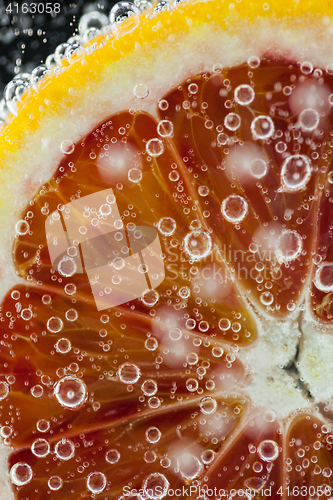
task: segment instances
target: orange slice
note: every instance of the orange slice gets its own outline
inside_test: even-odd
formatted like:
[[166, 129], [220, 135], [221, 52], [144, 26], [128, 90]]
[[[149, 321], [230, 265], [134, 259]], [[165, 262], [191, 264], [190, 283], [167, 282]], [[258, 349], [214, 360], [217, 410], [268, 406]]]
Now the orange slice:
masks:
[[[0, 204], [1, 245], [0, 408], [3, 471], [0, 498], [23, 500], [109, 499], [154, 500], [170, 497], [211, 498], [274, 498], [332, 496], [332, 308], [333, 278], [331, 206], [332, 198], [333, 13], [330, 2], [271, 3], [213, 2], [184, 2], [163, 10], [135, 15], [90, 41], [24, 93], [0, 134], [0, 177], [3, 188]], [[143, 276], [147, 279], [147, 289], [140, 287]]]

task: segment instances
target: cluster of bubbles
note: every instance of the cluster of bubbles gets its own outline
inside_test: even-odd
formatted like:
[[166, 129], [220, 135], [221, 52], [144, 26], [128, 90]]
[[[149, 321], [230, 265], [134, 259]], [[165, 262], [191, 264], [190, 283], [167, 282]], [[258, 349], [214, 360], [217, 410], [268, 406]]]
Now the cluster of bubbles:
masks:
[[[153, 14], [166, 9], [170, 9], [179, 4], [183, 0], [162, 0], [156, 4], [154, 8], [152, 2], [148, 0], [136, 0], [132, 1], [122, 0], [115, 4], [111, 9], [108, 16], [102, 12], [96, 11], [89, 12], [83, 15], [79, 21], [78, 32], [69, 38], [66, 42], [62, 43], [56, 48], [55, 52], [47, 57], [44, 64], [39, 65], [30, 73], [21, 73], [15, 76], [5, 87], [3, 97], [0, 101], [0, 126], [7, 123], [10, 115], [16, 116], [18, 104], [25, 92], [29, 90], [36, 90], [39, 82], [51, 72], [59, 73], [61, 71], [60, 67], [64, 59], [71, 64], [97, 48], [96, 44], [84, 46], [91, 40], [101, 33], [112, 38], [118, 27], [126, 18], [131, 18], [132, 22], [129, 29], [131, 30], [138, 25], [140, 13], [149, 9], [153, 9]], [[162, 136], [167, 136], [172, 134], [168, 124], [161, 124], [159, 134]], [[137, 85], [136, 92], [140, 98], [145, 97], [145, 90]], [[69, 154], [73, 145], [69, 144], [63, 144], [64, 154]]]

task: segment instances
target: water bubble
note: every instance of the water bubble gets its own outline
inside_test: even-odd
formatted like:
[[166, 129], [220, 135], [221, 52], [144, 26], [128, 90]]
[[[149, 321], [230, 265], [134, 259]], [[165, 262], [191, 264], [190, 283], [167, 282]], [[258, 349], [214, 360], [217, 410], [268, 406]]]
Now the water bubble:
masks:
[[60, 65], [62, 61], [65, 57], [65, 53], [68, 46], [69, 47], [71, 45], [66, 42], [64, 43], [60, 43], [62, 44], [58, 45], [54, 53], [54, 58], [56, 63]]
[[255, 94], [254, 90], [253, 89], [250, 85], [244, 84], [243, 85], [239, 85], [235, 90], [234, 92], [234, 96], [236, 103], [244, 106], [248, 105], [254, 100]]
[[333, 292], [333, 263], [325, 261], [316, 269], [314, 280], [314, 283], [317, 289], [323, 292]]
[[231, 325], [231, 323], [229, 319], [225, 318], [221, 318], [219, 321], [218, 325], [220, 330], [224, 331], [228, 331], [230, 329]]
[[[72, 39], [77, 39], [74, 41], [70, 41], [71, 39], [67, 40], [69, 44], [65, 51], [65, 57], [67, 61], [71, 64], [76, 60], [81, 59], [84, 55], [84, 49], [79, 38], [80, 37], [72, 37]], [[88, 32], [89, 34], [89, 29], [85, 34], [83, 38], [84, 41], [86, 41], [86, 36], [87, 34], [89, 38]]]
[[55, 455], [61, 460], [65, 461], [69, 460], [74, 457], [75, 451], [75, 446], [73, 442], [69, 439], [64, 438], [62, 439], [56, 443], [55, 448]]
[[313, 64], [311, 62], [305, 61], [303, 61], [300, 67], [301, 71], [303, 74], [308, 75], [312, 73], [313, 69]]
[[265, 461], [275, 461], [279, 454], [279, 448], [276, 442], [272, 440], [264, 440], [259, 444], [258, 449], [259, 456]]
[[215, 412], [217, 408], [217, 403], [215, 399], [212, 397], [208, 396], [203, 398], [202, 398], [199, 404], [200, 408], [202, 413], [206, 414], [206, 415], [215, 413]]
[[149, 140], [146, 144], [146, 148], [147, 154], [153, 157], [157, 157], [164, 153], [164, 146], [163, 141], [157, 138], [154, 138]]
[[253, 69], [258, 68], [260, 64], [260, 58], [256, 56], [251, 56], [248, 60], [247, 62], [249, 66]]
[[170, 331], [169, 329], [169, 336], [171, 340], [176, 341], [180, 340], [182, 337], [182, 331], [181, 329], [177, 327], [173, 327]]
[[139, 379], [141, 375], [141, 372], [138, 366], [132, 363], [128, 362], [121, 365], [118, 370], [117, 373], [119, 380], [123, 383], [129, 385], [136, 383]]
[[117, 449], [110, 449], [112, 450], [108, 450], [105, 455], [105, 459], [108, 463], [113, 464], [117, 463], [119, 460], [121, 455], [120, 454]]
[[274, 133], [275, 129], [273, 121], [269, 116], [260, 115], [253, 120], [251, 124], [251, 128], [253, 139], [256, 140], [260, 139], [262, 140], [270, 138]]
[[220, 357], [222, 356], [224, 351], [222, 347], [218, 346], [214, 346], [212, 349], [212, 355], [215, 357]]
[[224, 218], [228, 221], [232, 223], [239, 223], [244, 219], [248, 212], [248, 204], [246, 200], [242, 197], [238, 195], [231, 195], [223, 200], [221, 206], [221, 212]]
[[204, 258], [211, 253], [213, 245], [211, 237], [207, 231], [196, 230], [187, 234], [184, 239], [184, 248], [192, 261], [198, 261]]
[[29, 308], [24, 308], [26, 309], [22, 309], [21, 314], [21, 318], [26, 321], [28, 321], [32, 318], [33, 314], [31, 309]]
[[172, 235], [175, 231], [177, 227], [176, 221], [173, 218], [169, 217], [164, 217], [159, 220], [157, 227], [158, 229], [163, 235], [168, 236]]
[[160, 440], [161, 436], [162, 435], [160, 430], [156, 427], [152, 426], [147, 429], [145, 433], [146, 440], [150, 443], [156, 443]]
[[152, 396], [155, 395], [158, 389], [157, 383], [153, 380], [152, 379], [148, 379], [144, 381], [141, 386], [141, 389], [144, 395], [148, 396]]
[[309, 158], [307, 156], [298, 154], [287, 157], [284, 161], [282, 165], [281, 172], [281, 182], [283, 187], [290, 191], [298, 191], [304, 189], [310, 179], [311, 175], [311, 166]]
[[44, 391], [43, 387], [40, 385], [38, 384], [32, 387], [31, 387], [30, 391], [33, 397], [39, 398], [43, 396]]
[[318, 112], [314, 109], [308, 108], [310, 109], [305, 109], [300, 113], [299, 118], [299, 122], [303, 131], [312, 131], [316, 129], [318, 127], [320, 119]]
[[206, 465], [208, 465], [213, 462], [214, 459], [216, 454], [213, 450], [207, 449], [201, 453], [201, 458], [202, 462]]
[[145, 342], [145, 346], [148, 350], [153, 351], [157, 349], [158, 347], [158, 342], [156, 338], [154, 337], [149, 337]]
[[76, 321], [78, 318], [78, 313], [76, 309], [70, 308], [72, 309], [68, 309], [65, 314], [66, 319], [71, 322]]
[[147, 97], [149, 94], [149, 90], [147, 86], [147, 85], [140, 83], [134, 86], [133, 92], [134, 96], [139, 99], [143, 99]]
[[200, 196], [204, 197], [208, 195], [210, 191], [208, 187], [204, 185], [202, 185], [198, 187], [198, 192]]
[[27, 75], [27, 78], [22, 75], [18, 75], [14, 79], [7, 84], [4, 90], [4, 97], [6, 106], [10, 113], [16, 116], [17, 114], [17, 106], [21, 98], [25, 91], [29, 88], [30, 80], [30, 75]]
[[159, 408], [161, 406], [161, 402], [159, 398], [155, 396], [151, 397], [150, 397], [148, 401], [148, 404], [150, 408], [155, 409]]
[[48, 486], [50, 490], [55, 491], [59, 490], [62, 486], [63, 484], [63, 480], [58, 476], [51, 476], [48, 481]]
[[179, 288], [178, 294], [180, 298], [185, 299], [189, 297], [190, 295], [190, 288], [186, 286]]
[[61, 331], [63, 327], [63, 322], [61, 319], [61, 318], [53, 316], [54, 317], [49, 318], [46, 325], [48, 330], [52, 333], [57, 333]]
[[60, 148], [62, 153], [68, 155], [73, 153], [75, 149], [75, 146], [72, 140], [66, 139], [61, 143]]
[[137, 168], [133, 168], [128, 171], [128, 178], [131, 182], [135, 183], [139, 183], [142, 179], [142, 177], [143, 175], [141, 170]]
[[177, 465], [182, 476], [187, 480], [192, 480], [196, 477], [201, 473], [203, 468], [200, 462], [197, 457], [196, 457], [190, 453], [182, 453], [177, 460]]
[[251, 160], [249, 169], [252, 176], [258, 179], [259, 179], [265, 176], [267, 172], [268, 166], [267, 167], [267, 162], [262, 159], [258, 158]]
[[38, 431], [43, 433], [47, 432], [50, 428], [50, 423], [48, 420], [44, 419], [40, 419], [37, 423], [36, 426]]
[[169, 105], [168, 101], [167, 101], [164, 99], [163, 99], [158, 102], [158, 106], [160, 110], [164, 111], [168, 109]]
[[55, 348], [58, 353], [64, 354], [68, 353], [71, 349], [71, 342], [66, 338], [60, 338], [55, 345]]
[[72, 283], [67, 283], [69, 284], [66, 284], [64, 289], [66, 294], [69, 295], [73, 295], [76, 291], [76, 285]]
[[5, 399], [7, 396], [9, 392], [9, 387], [7, 383], [3, 381], [0, 381], [0, 401]]
[[46, 457], [49, 454], [50, 450], [50, 446], [49, 442], [45, 439], [37, 439], [32, 443], [31, 448], [32, 453], [36, 456], [40, 458]]
[[97, 11], [93, 11], [85, 14], [81, 17], [79, 23], [79, 27], [78, 25], [80, 36], [84, 35], [86, 31], [92, 28], [99, 30], [109, 24], [109, 21], [106, 15], [101, 13]]
[[84, 382], [80, 379], [72, 375], [69, 375], [64, 377], [57, 382], [54, 387], [54, 395], [61, 406], [66, 409], [71, 410], [78, 410], [82, 408], [86, 402], [88, 396], [88, 392], [87, 387]]
[[170, 6], [169, 0], [160, 0], [156, 5], [154, 8], [153, 12], [156, 13], [160, 12], [164, 10]]
[[17, 486], [22, 486], [27, 484], [32, 480], [33, 474], [32, 469], [27, 463], [21, 462], [17, 463], [11, 467], [10, 472], [10, 479], [13, 484]]
[[141, 299], [143, 304], [148, 307], [152, 307], [157, 304], [157, 303], [159, 299], [159, 295], [157, 291], [152, 289], [148, 289], [142, 294]]
[[164, 474], [158, 473], [152, 473], [143, 480], [142, 487], [145, 497], [154, 500], [158, 500], [165, 497], [167, 495], [170, 484]]
[[105, 488], [107, 483], [106, 477], [102, 472], [94, 471], [87, 476], [86, 483], [88, 490], [95, 494], [101, 493]]
[[277, 256], [284, 261], [292, 261], [296, 259], [301, 255], [302, 249], [302, 239], [298, 232], [291, 230], [284, 230], [278, 239], [278, 247], [276, 251]]
[[25, 235], [29, 232], [30, 228], [29, 223], [25, 220], [20, 220], [16, 223], [15, 228], [16, 234], [21, 235]]
[[131, 2], [125, 1], [121, 1], [117, 3], [112, 7], [112, 8], [109, 15], [109, 19], [111, 24], [115, 23], [119, 23], [123, 21], [127, 18], [133, 15], [134, 15], [138, 16], [140, 12], [136, 5]]
[[241, 123], [241, 119], [240, 116], [235, 113], [228, 113], [224, 120], [224, 124], [227, 129], [231, 131], [235, 131], [236, 130], [240, 127]]
[[167, 120], [162, 120], [158, 123], [157, 127], [157, 130], [158, 134], [162, 137], [172, 137], [173, 135], [173, 124], [171, 121]]
[[62, 277], [71, 277], [75, 274], [77, 270], [77, 266], [74, 260], [68, 256], [64, 256], [59, 262], [57, 268]]
[[260, 296], [260, 301], [263, 305], [267, 306], [271, 305], [274, 301], [274, 297], [272, 293], [267, 291], [264, 291]]
[[197, 93], [199, 89], [198, 85], [196, 83], [192, 83], [188, 85], [188, 89], [189, 93], [193, 95]]
[[197, 391], [197, 390], [199, 386], [198, 380], [194, 378], [190, 378], [186, 380], [186, 387], [189, 392], [193, 392]]

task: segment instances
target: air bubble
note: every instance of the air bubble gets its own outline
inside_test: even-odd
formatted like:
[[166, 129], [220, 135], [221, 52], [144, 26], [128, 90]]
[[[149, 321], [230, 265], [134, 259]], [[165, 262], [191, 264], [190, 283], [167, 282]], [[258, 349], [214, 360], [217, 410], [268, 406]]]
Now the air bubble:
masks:
[[55, 345], [55, 348], [58, 353], [65, 354], [71, 351], [71, 342], [66, 338], [60, 338]]
[[135, 184], [140, 182], [142, 179], [142, 177], [143, 175], [141, 170], [137, 168], [133, 168], [128, 171], [128, 179]]
[[7, 383], [3, 381], [0, 381], [0, 401], [4, 400], [7, 396], [9, 393], [9, 387]]
[[300, 113], [299, 118], [299, 122], [303, 131], [312, 131], [316, 129], [318, 127], [320, 119], [318, 112], [314, 109], [305, 109]]
[[141, 388], [142, 391], [145, 396], [152, 396], [156, 394], [158, 389], [157, 383], [153, 380], [151, 379], [147, 379], [142, 383]]
[[199, 261], [204, 258], [211, 253], [213, 245], [212, 243], [212, 239], [208, 232], [199, 230], [197, 231], [193, 231], [187, 234], [184, 239], [184, 248], [186, 252], [189, 256], [191, 260], [195, 261]]
[[220, 357], [222, 356], [224, 351], [222, 347], [218, 346], [214, 346], [212, 349], [212, 355], [215, 357]]
[[276, 251], [277, 257], [281, 259], [286, 262], [292, 261], [296, 259], [301, 255], [302, 249], [302, 239], [300, 235], [296, 231], [292, 230], [284, 230], [278, 239], [278, 247]]
[[77, 269], [77, 267], [75, 261], [71, 258], [67, 256], [64, 256], [59, 262], [57, 268], [62, 277], [71, 277], [76, 273]]
[[71, 140], [67, 139], [68, 140], [65, 140], [61, 143], [60, 148], [62, 153], [68, 155], [73, 153], [75, 149], [75, 145], [74, 144]]
[[254, 100], [255, 94], [254, 90], [253, 89], [250, 85], [244, 84], [243, 85], [239, 85], [235, 90], [234, 92], [234, 96], [236, 103], [244, 106], [248, 105]]
[[148, 289], [142, 294], [141, 299], [143, 304], [148, 307], [152, 307], [157, 304], [159, 299], [159, 295], [157, 291], [152, 289]]
[[183, 299], [187, 299], [190, 295], [190, 288], [186, 286], [182, 287], [181, 287], [178, 292], [179, 297]]
[[16, 223], [15, 228], [15, 230], [18, 235], [25, 235], [29, 232], [30, 228], [29, 223], [25, 220], [20, 220]]
[[198, 192], [200, 196], [204, 197], [208, 195], [210, 191], [208, 187], [203, 185], [198, 187]]
[[251, 160], [249, 169], [252, 176], [258, 179], [263, 178], [266, 174], [268, 169], [267, 162], [262, 159], [258, 158]]
[[197, 379], [194, 378], [190, 378], [186, 380], [186, 387], [189, 392], [195, 392], [199, 388], [199, 384]]
[[242, 197], [238, 195], [231, 195], [223, 200], [221, 206], [221, 212], [224, 218], [228, 221], [235, 224], [240, 222], [244, 219], [248, 212], [248, 204], [246, 200]]
[[62, 439], [56, 443], [55, 448], [55, 456], [61, 460], [65, 461], [69, 460], [74, 457], [75, 452], [75, 448], [74, 444], [71, 440], [64, 438]]
[[267, 306], [271, 305], [274, 301], [274, 297], [271, 292], [265, 291], [260, 296], [260, 301], [263, 305]]
[[215, 412], [217, 408], [217, 403], [215, 399], [212, 397], [209, 396], [202, 398], [199, 404], [202, 413], [203, 413], [207, 415], [215, 413]]
[[118, 377], [121, 382], [127, 385], [129, 385], [133, 384], [137, 382], [141, 376], [141, 372], [138, 366], [132, 363], [123, 363], [119, 368], [117, 372]]
[[172, 137], [173, 135], [173, 124], [171, 121], [167, 120], [162, 120], [158, 123], [157, 127], [157, 131], [160, 136], [164, 138], [165, 137]]
[[157, 443], [160, 439], [162, 434], [161, 434], [160, 430], [156, 427], [152, 426], [147, 429], [145, 433], [146, 440], [150, 443]]
[[72, 375], [69, 375], [64, 377], [57, 382], [54, 387], [54, 395], [61, 406], [66, 409], [71, 410], [78, 410], [82, 408], [86, 402], [88, 396], [88, 392], [87, 387], [84, 382], [80, 379]]
[[58, 476], [51, 476], [48, 481], [48, 486], [50, 490], [55, 491], [60, 490], [63, 484], [63, 480]]
[[263, 140], [268, 139], [273, 136], [275, 129], [273, 121], [269, 116], [260, 115], [253, 120], [251, 124], [251, 128], [252, 134], [254, 140]]
[[164, 145], [162, 141], [161, 140], [157, 138], [153, 138], [148, 141], [146, 145], [146, 150], [148, 154], [149, 155], [153, 157], [157, 157], [163, 154], [164, 150]]
[[100, 493], [105, 489], [107, 482], [105, 475], [102, 472], [94, 471], [88, 474], [86, 481], [87, 489], [94, 494], [96, 494]]
[[57, 333], [61, 331], [63, 327], [63, 321], [58, 317], [54, 317], [54, 316], [48, 319], [46, 326], [47, 328], [51, 333]]
[[281, 173], [281, 179], [282, 187], [290, 191], [298, 191], [304, 189], [311, 177], [311, 166], [310, 161], [308, 157], [304, 155], [293, 155], [286, 158], [282, 164]]
[[145, 497], [154, 500], [158, 500], [165, 497], [167, 495], [170, 484], [164, 474], [158, 473], [153, 473], [146, 477], [142, 484], [142, 487]]
[[265, 461], [272, 461], [276, 460], [279, 454], [279, 448], [276, 442], [272, 440], [264, 440], [259, 444], [258, 449], [259, 456]]
[[172, 235], [175, 231], [177, 227], [176, 221], [173, 218], [169, 217], [164, 217], [159, 220], [157, 227], [161, 234], [165, 235], [163, 236], [168, 236]]
[[229, 319], [225, 318], [221, 318], [219, 321], [218, 325], [220, 330], [224, 331], [228, 331], [231, 327], [231, 323]]
[[89, 29], [94, 28], [98, 30], [108, 25], [109, 23], [107, 16], [97, 11], [93, 11], [85, 14], [81, 17], [79, 23], [79, 27], [78, 25], [80, 35], [83, 36]]
[[149, 91], [148, 87], [144, 84], [138, 84], [134, 86], [133, 92], [134, 96], [139, 99], [143, 99], [147, 97], [149, 95]]
[[21, 462], [17, 463], [11, 467], [10, 472], [10, 479], [13, 484], [17, 486], [22, 486], [27, 484], [32, 480], [33, 474], [32, 469], [27, 463]]
[[44, 419], [40, 419], [37, 423], [36, 426], [38, 431], [43, 433], [47, 432], [50, 428], [50, 423], [48, 420]]
[[111, 24], [117, 24], [123, 22], [127, 18], [132, 17], [130, 16], [135, 16], [136, 20], [134, 24], [128, 32], [133, 30], [137, 24], [140, 12], [134, 3], [126, 1], [120, 1], [113, 6], [111, 10], [109, 15], [109, 19]]
[[50, 446], [49, 442], [45, 439], [37, 439], [32, 443], [31, 448], [32, 453], [36, 456], [40, 458], [46, 457], [49, 454], [50, 450]]
[[318, 267], [315, 273], [314, 282], [315, 285], [318, 290], [328, 293], [333, 291], [333, 263], [325, 261]]
[[158, 342], [156, 338], [154, 337], [149, 337], [145, 342], [145, 346], [149, 351], [153, 351], [157, 349], [158, 347]]
[[228, 113], [224, 120], [224, 124], [227, 129], [231, 131], [235, 131], [236, 130], [240, 127], [241, 123], [241, 119], [240, 116], [235, 113]]
[[120, 455], [119, 451], [115, 449], [110, 449], [112, 450], [108, 450], [105, 455], [105, 459], [108, 463], [113, 464], [117, 463], [120, 459]]
[[183, 453], [177, 460], [177, 465], [181, 474], [187, 481], [192, 480], [198, 476], [202, 471], [202, 465], [198, 459], [198, 458], [193, 455], [189, 453]]
[[213, 450], [208, 449], [204, 451], [203, 451], [201, 455], [201, 459], [204, 464], [207, 465], [208, 465], [213, 462], [214, 459], [216, 454]]

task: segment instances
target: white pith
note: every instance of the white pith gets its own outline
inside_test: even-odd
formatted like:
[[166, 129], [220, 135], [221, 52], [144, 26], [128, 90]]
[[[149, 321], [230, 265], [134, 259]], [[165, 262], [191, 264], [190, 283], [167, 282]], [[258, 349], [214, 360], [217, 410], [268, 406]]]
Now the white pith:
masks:
[[[249, 24], [241, 20], [236, 38], [225, 32], [213, 31], [209, 24], [202, 24], [201, 29], [170, 39], [169, 43], [154, 52], [156, 59], [147, 64], [145, 52], [138, 46], [136, 54], [131, 54], [111, 72], [106, 68], [102, 81], [94, 86], [94, 92], [87, 92], [82, 101], [82, 107], [69, 111], [59, 105], [59, 116], [47, 119], [42, 129], [31, 136], [27, 134], [25, 146], [0, 175], [0, 183], [7, 188], [3, 194], [4, 203], [0, 207], [0, 225], [2, 232], [0, 243], [0, 301], [11, 288], [21, 281], [16, 275], [12, 261], [12, 247], [15, 234], [15, 224], [23, 210], [38, 188], [52, 176], [63, 156], [59, 145], [65, 140], [76, 142], [113, 114], [130, 109], [142, 109], [157, 118], [157, 103], [165, 94], [188, 78], [205, 71], [212, 71], [213, 66], [218, 63], [225, 67], [243, 63], [251, 56], [261, 57], [264, 53], [278, 49], [291, 60], [312, 62], [315, 67], [324, 68], [333, 62], [333, 21], [328, 18], [313, 19], [313, 34], [309, 28], [309, 20], [303, 25], [301, 21], [291, 31], [288, 26], [270, 19], [258, 20]], [[241, 389], [257, 405], [272, 408], [280, 418], [284, 419], [295, 410], [312, 406], [293, 379], [283, 368], [294, 358], [297, 345], [301, 338], [298, 370], [316, 403], [333, 399], [333, 371], [331, 367], [333, 352], [332, 329], [316, 324], [307, 308], [299, 330], [299, 315], [294, 313], [286, 322], [263, 317], [258, 320], [258, 339], [252, 347], [240, 349], [239, 356], [246, 368], [249, 378], [248, 385]], [[0, 500], [14, 499], [9, 482], [9, 477], [0, 474]], [[136, 99], [132, 91], [137, 84], [145, 84], [149, 90], [149, 95], [144, 99]], [[6, 470], [7, 448], [1, 447], [0, 468]], [[26, 190], [26, 179], [33, 179], [31, 190]], [[75, 81], [69, 93], [75, 93]], [[156, 22], [156, 29], [162, 29]]]

